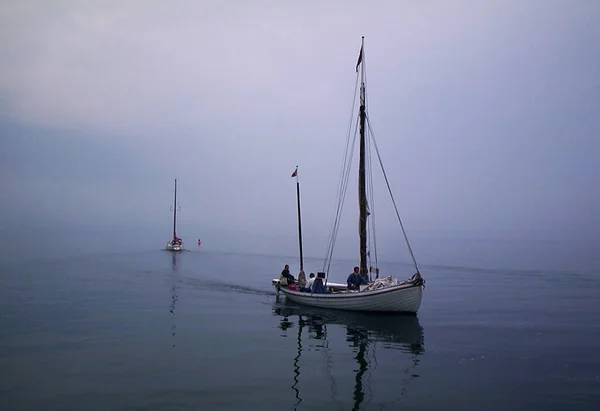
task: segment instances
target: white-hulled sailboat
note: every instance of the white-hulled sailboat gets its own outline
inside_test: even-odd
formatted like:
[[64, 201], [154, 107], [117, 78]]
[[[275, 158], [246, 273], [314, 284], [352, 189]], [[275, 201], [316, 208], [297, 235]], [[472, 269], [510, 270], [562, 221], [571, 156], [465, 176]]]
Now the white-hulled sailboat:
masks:
[[[348, 290], [346, 284], [334, 283], [328, 281], [330, 267], [351, 165], [353, 141], [348, 137], [341, 179], [336, 215], [322, 272], [317, 273], [315, 284], [325, 285], [326, 293], [314, 292], [322, 287], [305, 290], [294, 285], [290, 285], [282, 278], [272, 280], [278, 294], [282, 292], [289, 301], [316, 307], [357, 311], [396, 312], [416, 314], [420, 307], [425, 282], [420, 273], [392, 193], [370, 125], [366, 105], [364, 42], [363, 38], [357, 64], [357, 82], [360, 78], [360, 106], [358, 114], [358, 126], [360, 135], [359, 148], [358, 186], [359, 204], [359, 231], [360, 253], [359, 274], [367, 280], [367, 284], [360, 286], [360, 290]], [[367, 226], [370, 222], [370, 234], [374, 236], [374, 216], [369, 217], [373, 212], [373, 197], [372, 176], [370, 172], [371, 161], [367, 154], [371, 152], [369, 142], [374, 148], [409, 252], [414, 264], [415, 274], [403, 281], [392, 277], [380, 278], [374, 238], [369, 244], [373, 244], [373, 249], [368, 250]], [[292, 176], [297, 178], [297, 192], [300, 259], [300, 271], [303, 272], [300, 196], [297, 167]], [[369, 202], [366, 194], [370, 195]]]
[[173, 212], [173, 236], [171, 240], [167, 242], [165, 250], [170, 251], [181, 251], [184, 249], [182, 239], [177, 236], [176, 231], [177, 204], [177, 179], [175, 179], [174, 201]]

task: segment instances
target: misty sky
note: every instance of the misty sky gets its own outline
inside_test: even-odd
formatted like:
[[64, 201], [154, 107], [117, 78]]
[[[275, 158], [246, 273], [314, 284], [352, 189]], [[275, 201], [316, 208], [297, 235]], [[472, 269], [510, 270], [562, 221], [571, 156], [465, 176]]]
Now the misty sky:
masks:
[[[294, 253], [296, 249], [295, 180], [289, 177], [297, 164], [300, 168], [306, 253], [323, 256], [336, 200], [336, 191], [352, 102], [361, 36], [365, 36], [370, 118], [405, 225], [411, 237], [543, 238], [600, 239], [600, 1], [584, 1], [300, 1], [22, 1], [0, 3], [0, 223], [8, 234], [10, 227], [60, 227], [130, 230], [132, 240], [146, 235], [161, 248], [170, 236], [173, 179], [178, 177], [181, 206], [179, 234], [191, 245], [200, 237], [205, 244]], [[379, 199], [378, 234], [394, 241], [402, 239], [386, 197]], [[341, 236], [356, 236], [356, 177], [352, 177]]]

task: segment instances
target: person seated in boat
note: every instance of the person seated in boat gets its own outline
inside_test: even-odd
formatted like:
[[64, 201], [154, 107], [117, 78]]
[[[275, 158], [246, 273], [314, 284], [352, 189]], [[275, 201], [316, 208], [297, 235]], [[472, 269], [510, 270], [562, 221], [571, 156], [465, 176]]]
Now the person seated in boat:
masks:
[[312, 292], [316, 294], [323, 294], [327, 291], [321, 278], [316, 278], [312, 286]]
[[305, 274], [303, 270], [301, 270], [298, 275], [297, 283], [299, 287], [304, 287], [306, 283], [306, 278]]
[[310, 289], [311, 291], [314, 283], [315, 278], [315, 274], [314, 273], [310, 273], [309, 278], [306, 284], [306, 288]]
[[367, 285], [368, 283], [366, 279], [359, 273], [359, 267], [354, 267], [354, 271], [348, 276], [347, 280], [347, 284], [348, 290], [360, 290], [360, 285]]
[[300, 291], [307, 292], [312, 292], [312, 287], [314, 282], [315, 276], [315, 274], [314, 273], [310, 273], [309, 278], [304, 286], [300, 288]]
[[280, 280], [280, 284], [283, 285], [291, 285], [295, 284], [295, 280], [293, 275], [290, 274], [289, 269], [289, 265], [286, 264], [283, 269], [281, 273]]
[[312, 293], [319, 294], [328, 294], [332, 293], [332, 291], [327, 289], [324, 284], [324, 273], [320, 273], [314, 280], [314, 282], [312, 286]]

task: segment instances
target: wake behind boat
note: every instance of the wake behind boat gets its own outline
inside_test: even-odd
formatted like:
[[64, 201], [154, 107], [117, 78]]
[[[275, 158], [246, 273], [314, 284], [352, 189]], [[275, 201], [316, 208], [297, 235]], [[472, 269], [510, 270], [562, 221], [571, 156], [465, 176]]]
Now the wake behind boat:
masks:
[[[356, 137], [356, 127], [353, 140], [348, 136], [341, 176], [336, 214], [322, 271], [306, 285], [303, 263], [299, 181], [298, 176], [298, 168], [292, 173], [292, 177], [296, 177], [300, 260], [300, 271], [297, 283], [286, 266], [280, 278], [272, 281], [278, 296], [281, 291], [289, 301], [315, 307], [356, 311], [397, 312], [416, 314], [420, 308], [425, 281], [421, 275], [398, 211], [371, 127], [366, 106], [364, 43], [364, 36], [356, 67], [358, 82], [360, 75], [360, 103], [357, 121], [359, 132], [359, 157], [358, 178], [360, 262], [354, 273], [349, 276], [346, 284], [328, 282], [329, 272], [349, 177]], [[410, 255], [415, 269], [415, 274], [406, 280], [399, 280], [391, 276], [379, 278], [375, 232], [374, 194], [373, 190], [370, 155], [373, 147], [375, 152]]]
[[174, 201], [173, 212], [173, 238], [166, 243], [165, 250], [170, 251], [181, 251], [184, 249], [182, 239], [177, 236], [176, 231], [176, 227], [177, 205], [177, 179], [175, 179]]

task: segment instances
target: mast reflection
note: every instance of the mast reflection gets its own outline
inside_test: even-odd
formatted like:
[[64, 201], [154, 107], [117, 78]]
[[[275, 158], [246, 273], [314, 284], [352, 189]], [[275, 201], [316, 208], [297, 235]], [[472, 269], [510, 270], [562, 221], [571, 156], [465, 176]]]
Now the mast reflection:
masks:
[[171, 302], [169, 311], [171, 320], [171, 333], [173, 338], [173, 342], [172, 347], [174, 348], [176, 345], [175, 341], [176, 331], [175, 312], [176, 304], [178, 300], [177, 288], [178, 268], [178, 253], [172, 253], [171, 268]]
[[[298, 329], [296, 340], [297, 351], [293, 364], [292, 388], [295, 399], [294, 410], [302, 402], [300, 378], [301, 355], [304, 349], [302, 338], [308, 328], [308, 338], [322, 341], [316, 347], [324, 349], [327, 357], [324, 379], [332, 379], [332, 389], [336, 385], [329, 369], [331, 352], [329, 345], [335, 341], [328, 341], [327, 325], [335, 325], [344, 327], [346, 334], [346, 346], [351, 347], [354, 353], [353, 359], [358, 367], [354, 367], [354, 385], [352, 393], [352, 410], [359, 410], [373, 398], [369, 388], [369, 380], [377, 365], [376, 350], [377, 345], [387, 349], [398, 349], [410, 357], [411, 363], [404, 371], [406, 383], [419, 375], [413, 371], [419, 362], [419, 356], [425, 352], [423, 330], [416, 316], [361, 313], [322, 309], [297, 305], [285, 301], [280, 304], [276, 303], [273, 307], [273, 314], [282, 317], [278, 327], [282, 330], [281, 337], [288, 337], [288, 331], [297, 321]], [[404, 383], [399, 396], [405, 396], [406, 386]], [[336, 395], [338, 390], [334, 389], [331, 395]]]

